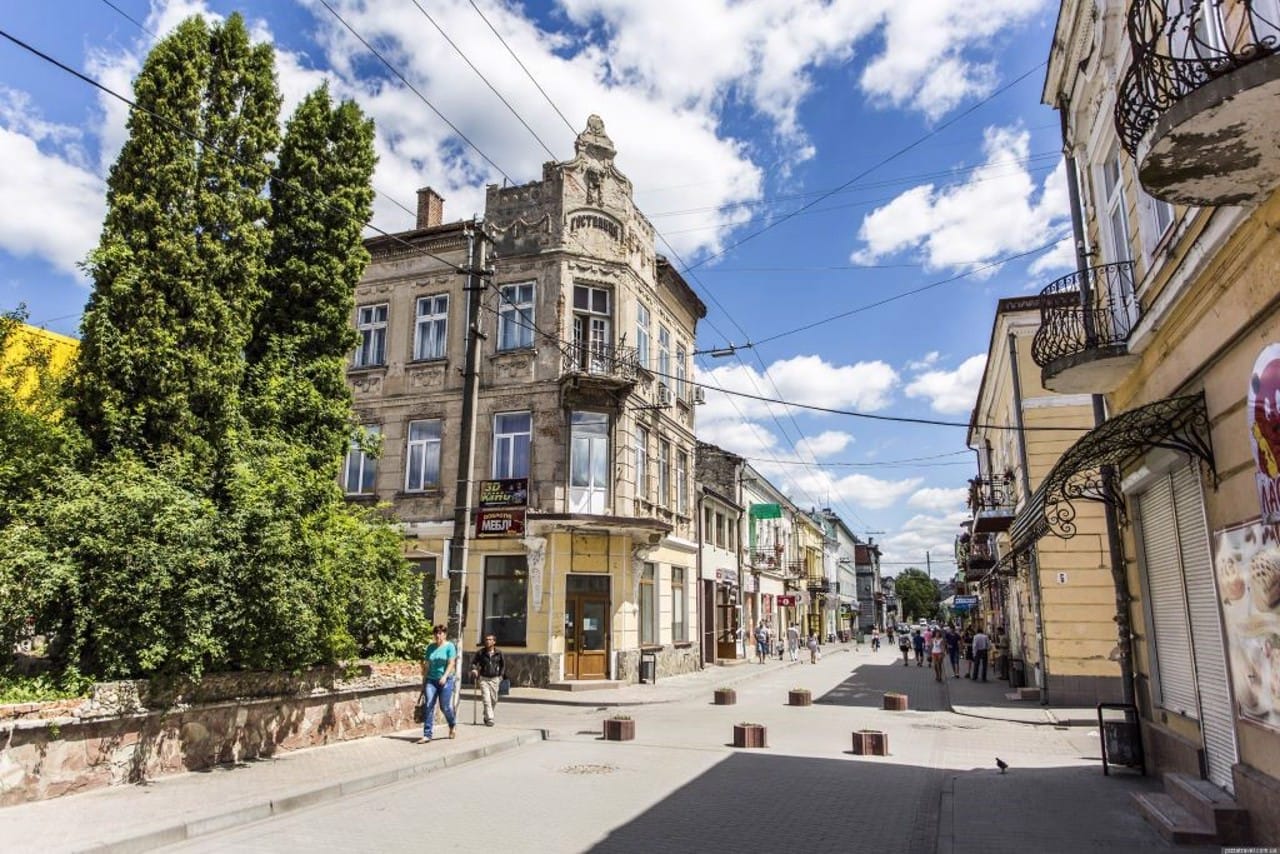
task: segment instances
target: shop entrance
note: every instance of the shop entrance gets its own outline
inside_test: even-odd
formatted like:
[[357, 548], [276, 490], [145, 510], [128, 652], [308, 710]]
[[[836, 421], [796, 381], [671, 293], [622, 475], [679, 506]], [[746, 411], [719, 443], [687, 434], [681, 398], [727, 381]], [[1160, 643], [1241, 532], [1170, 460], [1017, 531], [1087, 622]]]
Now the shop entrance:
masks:
[[604, 575], [584, 575], [570, 574], [566, 580], [565, 627], [565, 678], [581, 680], [606, 679], [608, 674], [610, 603], [609, 592], [609, 577]]

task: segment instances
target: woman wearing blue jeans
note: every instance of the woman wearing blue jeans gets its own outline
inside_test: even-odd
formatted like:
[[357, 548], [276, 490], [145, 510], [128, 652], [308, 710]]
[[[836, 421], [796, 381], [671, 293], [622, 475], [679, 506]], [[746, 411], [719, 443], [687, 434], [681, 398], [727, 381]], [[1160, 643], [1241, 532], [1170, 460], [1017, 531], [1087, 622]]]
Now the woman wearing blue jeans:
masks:
[[416, 743], [423, 744], [432, 741], [436, 705], [438, 700], [449, 726], [449, 738], [456, 738], [456, 723], [453, 705], [454, 681], [458, 656], [457, 647], [447, 639], [447, 628], [439, 624], [434, 630], [434, 641], [427, 647], [423, 663], [424, 675], [425, 706], [423, 717], [423, 735]]

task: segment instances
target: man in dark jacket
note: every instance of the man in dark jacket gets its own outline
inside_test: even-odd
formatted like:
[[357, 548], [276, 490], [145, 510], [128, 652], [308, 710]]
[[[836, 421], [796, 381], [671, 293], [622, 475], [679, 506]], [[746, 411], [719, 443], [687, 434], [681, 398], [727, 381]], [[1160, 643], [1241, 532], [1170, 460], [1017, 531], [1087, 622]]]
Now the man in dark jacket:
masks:
[[474, 654], [471, 666], [471, 675], [476, 682], [482, 697], [485, 726], [495, 726], [495, 712], [500, 690], [500, 685], [506, 674], [504, 656], [496, 647], [496, 637], [492, 634], [486, 634], [484, 638], [484, 646]]

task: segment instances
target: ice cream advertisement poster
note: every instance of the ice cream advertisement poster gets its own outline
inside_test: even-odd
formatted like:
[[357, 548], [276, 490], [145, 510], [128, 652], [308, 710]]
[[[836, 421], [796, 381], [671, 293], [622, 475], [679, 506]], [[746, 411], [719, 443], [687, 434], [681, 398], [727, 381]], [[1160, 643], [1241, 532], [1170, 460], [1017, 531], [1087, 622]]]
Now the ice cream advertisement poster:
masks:
[[1221, 605], [1235, 701], [1240, 717], [1280, 733], [1280, 525], [1265, 524], [1259, 520], [1216, 531], [1214, 535], [1214, 562], [1219, 600]]
[[1280, 344], [1270, 344], [1262, 350], [1255, 362], [1250, 380], [1247, 409], [1251, 447], [1256, 465], [1255, 477], [1263, 521], [1270, 524], [1280, 523]]

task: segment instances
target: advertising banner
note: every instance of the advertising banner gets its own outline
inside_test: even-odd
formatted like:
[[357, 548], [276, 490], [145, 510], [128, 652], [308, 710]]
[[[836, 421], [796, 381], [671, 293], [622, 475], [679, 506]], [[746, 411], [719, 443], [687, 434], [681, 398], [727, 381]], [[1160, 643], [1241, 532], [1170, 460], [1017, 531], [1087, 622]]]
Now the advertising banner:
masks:
[[1280, 524], [1280, 344], [1271, 344], [1264, 348], [1256, 359], [1250, 379], [1247, 410], [1249, 425], [1250, 442], [1256, 467], [1255, 478], [1263, 524]]
[[476, 506], [482, 510], [503, 508], [526, 507], [528, 498], [528, 478], [514, 478], [512, 479], [484, 480], [480, 481]]
[[780, 595], [776, 597], [777, 604], [781, 607], [794, 607], [796, 604], [796, 597], [793, 595]]
[[515, 510], [480, 510], [476, 512], [476, 522], [475, 537], [480, 538], [509, 537], [523, 537], [525, 530], [525, 511], [521, 509]]
[[1216, 531], [1214, 535], [1214, 564], [1235, 701], [1240, 717], [1280, 733], [1280, 526], [1264, 524], [1261, 519]]

